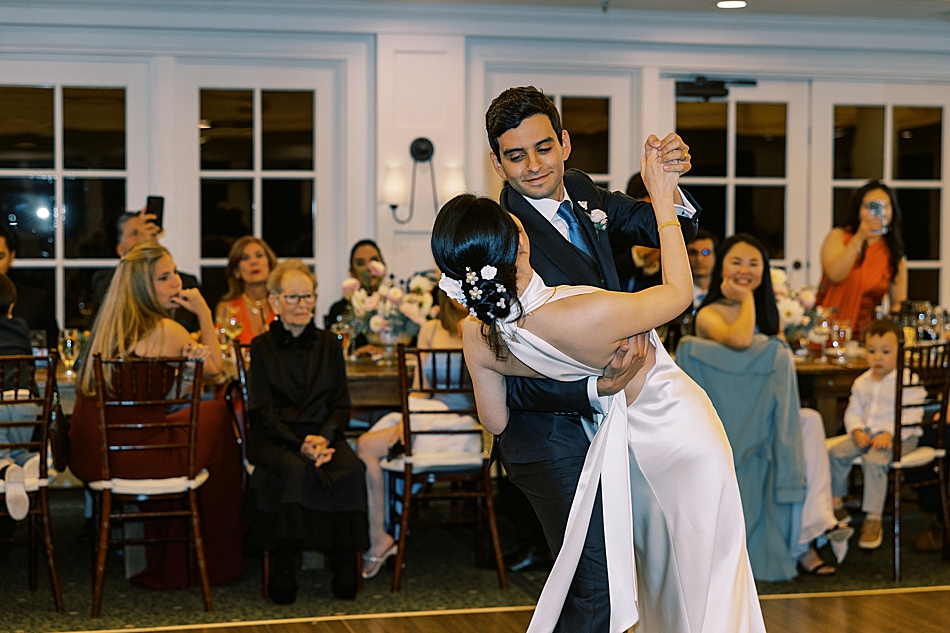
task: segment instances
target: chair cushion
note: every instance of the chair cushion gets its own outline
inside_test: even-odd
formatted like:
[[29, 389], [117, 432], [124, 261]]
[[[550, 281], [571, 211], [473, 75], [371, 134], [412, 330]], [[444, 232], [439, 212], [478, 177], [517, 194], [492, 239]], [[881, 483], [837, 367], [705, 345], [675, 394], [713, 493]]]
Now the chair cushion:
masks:
[[437, 451], [431, 452], [414, 453], [409, 459], [404, 456], [391, 460], [383, 460], [380, 464], [383, 469], [388, 471], [403, 472], [407, 458], [412, 464], [413, 472], [420, 473], [424, 472], [455, 471], [468, 471], [477, 470], [481, 468], [485, 456], [482, 451], [475, 452], [463, 451]]
[[921, 446], [903, 456], [899, 462], [892, 462], [891, 467], [896, 469], [905, 468], [911, 468], [928, 464], [934, 461], [937, 456], [937, 449], [927, 446]]
[[89, 482], [89, 487], [96, 491], [109, 489], [118, 494], [151, 495], [170, 494], [184, 492], [191, 489], [197, 489], [206, 482], [209, 476], [207, 469], [202, 469], [192, 481], [185, 476], [179, 477], [156, 479], [128, 479], [118, 478]]

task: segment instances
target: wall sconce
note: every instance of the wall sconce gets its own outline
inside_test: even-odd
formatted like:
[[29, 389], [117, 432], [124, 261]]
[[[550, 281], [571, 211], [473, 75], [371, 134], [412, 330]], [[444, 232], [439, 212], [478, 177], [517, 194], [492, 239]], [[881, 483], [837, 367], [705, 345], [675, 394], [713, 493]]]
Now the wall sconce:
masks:
[[[386, 182], [389, 182], [391, 168], [387, 168], [387, 173], [384, 183], [384, 197], [391, 208], [395, 222], [402, 225], [407, 224], [412, 220], [414, 207], [416, 172], [419, 163], [428, 163], [431, 178], [434, 213], [438, 212], [438, 193], [434, 171], [431, 161], [434, 151], [434, 146], [429, 139], [421, 137], [414, 140], [410, 146], [410, 154], [413, 160], [413, 166], [410, 190], [409, 212], [405, 219], [400, 219], [396, 214], [396, 210], [400, 202], [394, 202], [395, 197], [391, 198], [387, 195]], [[403, 201], [405, 194], [405, 182], [400, 168], [399, 175], [401, 182]], [[393, 184], [393, 191], [396, 191], [397, 185]], [[396, 177], [392, 176], [395, 184]]]
[[389, 205], [395, 217], [396, 209], [400, 204], [404, 204], [406, 197], [406, 181], [402, 166], [387, 166], [383, 183], [383, 200], [385, 204]]
[[442, 199], [447, 201], [458, 195], [467, 191], [464, 169], [460, 167], [449, 167], [446, 172], [445, 182], [443, 186]]

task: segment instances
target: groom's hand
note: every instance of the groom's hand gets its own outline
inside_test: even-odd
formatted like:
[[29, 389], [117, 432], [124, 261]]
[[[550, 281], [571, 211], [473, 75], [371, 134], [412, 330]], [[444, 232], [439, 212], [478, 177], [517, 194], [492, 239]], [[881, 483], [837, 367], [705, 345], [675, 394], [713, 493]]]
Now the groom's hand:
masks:
[[620, 346], [615, 353], [610, 363], [605, 369], [603, 375], [597, 379], [597, 391], [599, 396], [606, 396], [613, 395], [624, 389], [629, 382], [643, 367], [647, 356], [649, 331], [629, 338], [626, 344]]

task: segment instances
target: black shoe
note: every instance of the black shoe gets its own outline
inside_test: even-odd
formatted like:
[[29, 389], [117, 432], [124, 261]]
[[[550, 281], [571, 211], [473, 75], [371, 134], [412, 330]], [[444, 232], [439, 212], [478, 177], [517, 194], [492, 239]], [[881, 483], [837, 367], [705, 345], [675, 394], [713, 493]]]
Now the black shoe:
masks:
[[326, 552], [333, 575], [331, 583], [331, 591], [336, 598], [343, 600], [354, 600], [357, 594], [358, 572], [358, 552], [352, 549], [341, 548], [330, 550]]
[[537, 569], [550, 568], [553, 564], [553, 559], [548, 551], [541, 552], [536, 546], [530, 546], [511, 555], [505, 558], [504, 562], [509, 572], [519, 572]]
[[335, 579], [331, 583], [331, 591], [336, 598], [342, 600], [354, 600], [357, 595], [357, 585], [350, 585], [338, 583]]

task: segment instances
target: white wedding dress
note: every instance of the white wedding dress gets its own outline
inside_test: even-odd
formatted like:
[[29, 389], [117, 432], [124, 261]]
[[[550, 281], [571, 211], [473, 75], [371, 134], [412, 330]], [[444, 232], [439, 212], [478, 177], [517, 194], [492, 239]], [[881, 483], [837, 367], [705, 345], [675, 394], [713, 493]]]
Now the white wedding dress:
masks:
[[[583, 546], [598, 484], [602, 485], [607, 565], [610, 588], [610, 633], [621, 633], [636, 624], [635, 633], [740, 633], [765, 631], [745, 542], [745, 527], [731, 449], [717, 414], [705, 392], [674, 364], [654, 331], [651, 335], [657, 358], [637, 399], [628, 405], [623, 392], [600, 399], [603, 410], [573, 500], [562, 547], [539, 600], [527, 633], [546, 633], [554, 630]], [[509, 319], [499, 327], [510, 351], [530, 368], [557, 381], [574, 381], [602, 373], [602, 368], [586, 367]], [[525, 314], [550, 301], [601, 290], [596, 288], [559, 286], [555, 295], [536, 273], [520, 299]]]

